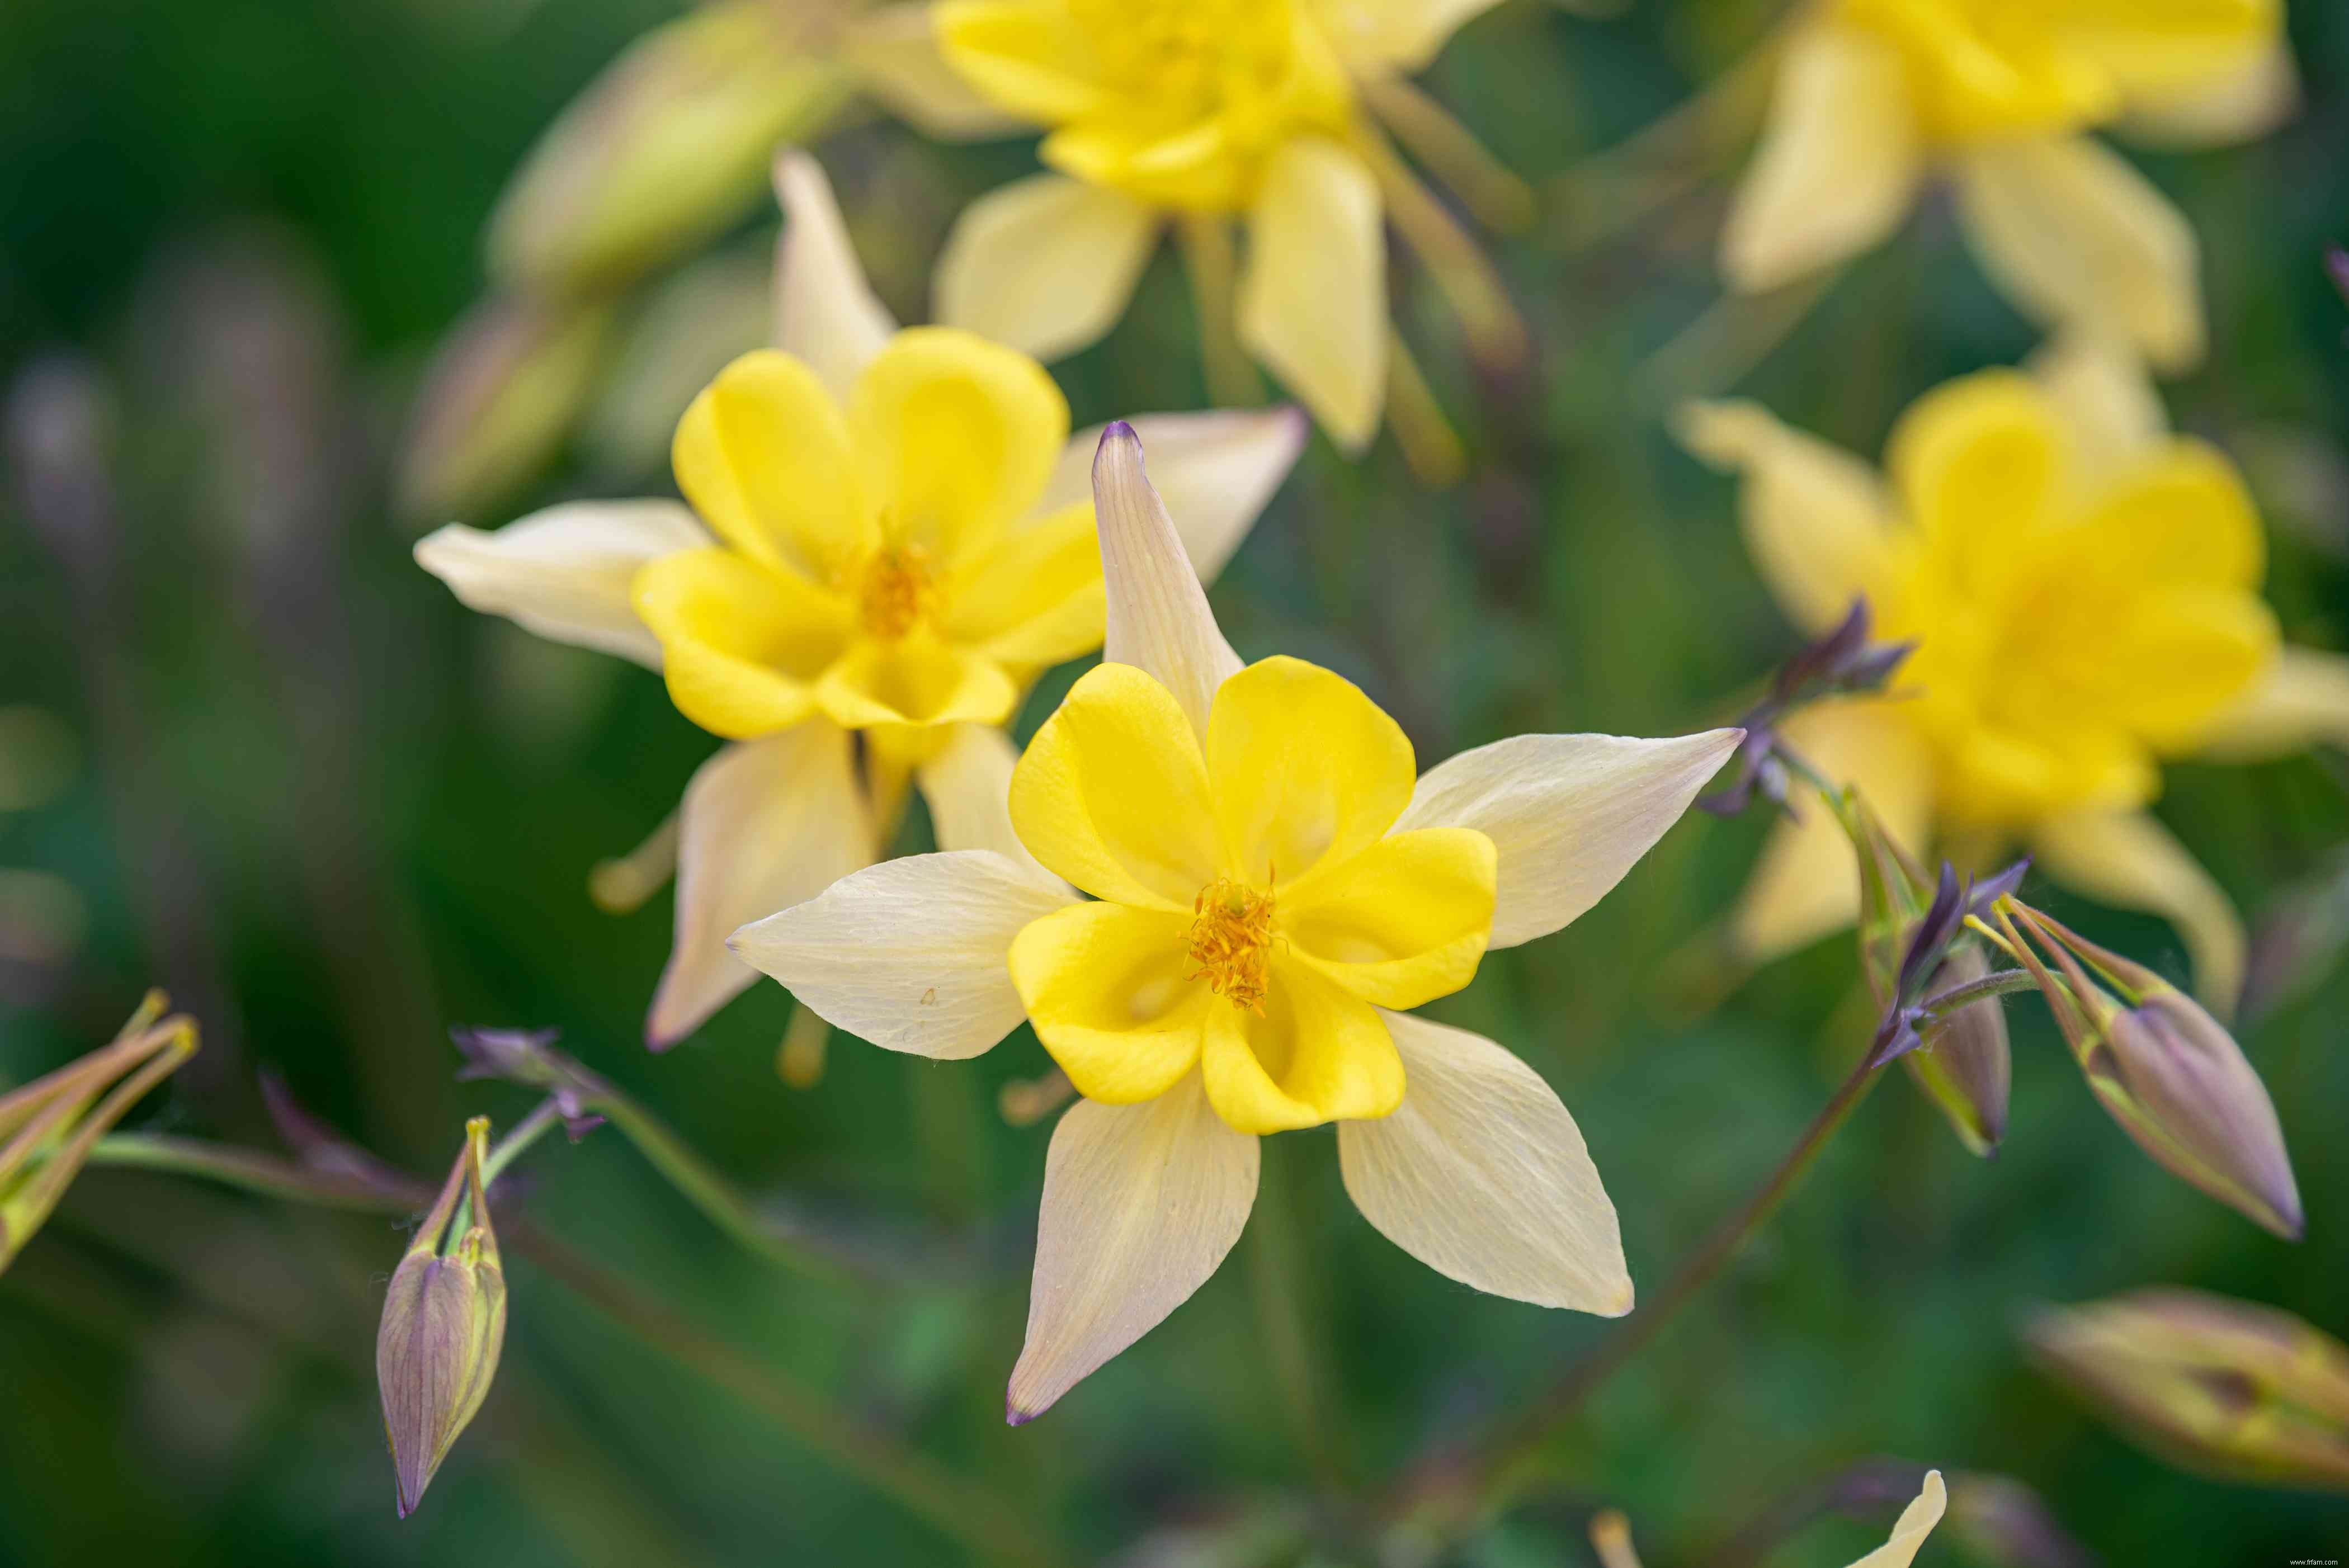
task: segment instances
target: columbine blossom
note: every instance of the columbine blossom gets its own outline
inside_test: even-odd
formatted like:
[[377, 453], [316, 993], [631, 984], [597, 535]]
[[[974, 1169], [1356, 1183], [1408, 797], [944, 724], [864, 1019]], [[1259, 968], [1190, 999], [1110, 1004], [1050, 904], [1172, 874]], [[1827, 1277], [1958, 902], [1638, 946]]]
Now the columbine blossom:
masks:
[[2197, 239], [2184, 219], [2149, 181], [2087, 133], [2104, 126], [2170, 145], [2238, 141], [2263, 133], [2292, 108], [2296, 88], [2278, 0], [2168, 0], [2133, 5], [2105, 0], [1830, 0], [1809, 8], [1784, 48], [1770, 117], [1723, 232], [1722, 271], [1733, 289], [1758, 293], [1789, 284], [1874, 247], [1903, 222], [1929, 176], [1951, 178], [1963, 230], [1990, 279], [2024, 312], [2047, 325], [2091, 325], [2126, 341], [2163, 371], [2189, 369], [2204, 352]]
[[[936, 281], [938, 315], [1050, 359], [1086, 346], [1118, 320], [1164, 227], [1176, 220], [1226, 250], [1233, 222], [1244, 223], [1248, 249], [1237, 295], [1237, 332], [1247, 352], [1291, 388], [1340, 445], [1358, 450], [1375, 435], [1385, 398], [1390, 346], [1383, 217], [1417, 223], [1437, 210], [1361, 110], [1361, 87], [1424, 67], [1454, 31], [1492, 0], [945, 0], [935, 8], [946, 58], [1000, 108], [1049, 130], [1039, 155], [1054, 170], [1016, 182], [973, 204], [956, 224]], [[1447, 230], [1436, 248], [1465, 266], [1458, 232]]]
[[[1093, 436], [1070, 440], [1066, 401], [1040, 366], [1018, 353], [951, 328], [897, 329], [867, 287], [819, 168], [794, 154], [779, 164], [778, 187], [789, 217], [777, 270], [779, 344], [735, 361], [697, 398], [678, 427], [673, 464], [688, 505], [658, 500], [560, 504], [491, 533], [451, 523], [418, 544], [417, 558], [474, 608], [508, 616], [532, 631], [659, 667], [681, 712], [730, 741], [688, 783], [676, 828], [676, 941], [646, 1026], [657, 1047], [683, 1037], [755, 978], [723, 945], [742, 922], [806, 898], [884, 854], [910, 786], [921, 788], [946, 848], [1002, 848], [1010, 839], [1001, 803], [1014, 754], [1000, 727], [1038, 671], [1100, 646], [1103, 596], [1084, 466]], [[1217, 571], [1295, 460], [1305, 433], [1300, 415], [1282, 411], [1152, 417], [1141, 422], [1165, 443], [1195, 502], [1184, 543], [1201, 572]]]
[[1110, 428], [1093, 472], [1108, 598], [1107, 663], [1083, 677], [1037, 735], [1009, 782], [1011, 851], [943, 853], [881, 864], [736, 934], [736, 949], [830, 1021], [885, 1047], [943, 1059], [980, 1055], [1025, 1019], [1083, 1098], [1058, 1123], [1048, 1161], [1027, 1342], [1008, 1391], [1010, 1418], [1029, 1419], [1156, 1323], [1206, 1280], [1239, 1235], [1256, 1194], [1259, 1135], [1335, 1120], [1347, 1189], [1372, 1224], [1439, 1272], [1495, 1295], [1614, 1315], [1633, 1299], [1615, 1214], [1569, 1113], [1539, 1078], [1495, 1042], [1403, 1012], [1466, 985], [1488, 947], [1514, 945], [1563, 927], [1609, 889], [1678, 817], [1741, 738], [1733, 728], [1661, 741], [1592, 736], [1524, 736], [1466, 753], [1421, 776], [1406, 737], [1359, 688], [1326, 669], [1279, 656], [1243, 667], [1216, 626], [1129, 427]]
[[[1829, 776], [1856, 783], [1893, 838], [1920, 856], [1936, 837], [1961, 860], [1986, 867], [2020, 844], [2051, 877], [2098, 900], [2164, 914], [2186, 937], [2203, 994], [2224, 1009], [2240, 984], [2244, 936], [2225, 894], [2146, 809], [2159, 792], [2161, 761], [2171, 757], [2274, 755], [2349, 731], [2349, 660], [2280, 645], [2274, 618], [2259, 596], [2265, 545], [2255, 507], [2230, 461], [2209, 445], [2169, 434], [2158, 398], [2131, 358], [2079, 339], [2060, 343], [2026, 374], [1990, 371], [1947, 383], [1908, 409], [1887, 443], [1887, 475], [1743, 402], [1689, 409], [1682, 437], [1704, 459], [1744, 475], [1742, 509], [1748, 548], [1789, 616], [1811, 631], [1830, 624], [1856, 595], [1868, 599], [1883, 636], [1919, 642], [1889, 696], [1821, 705], [1789, 721], [1789, 742]], [[1757, 960], [1792, 948], [1847, 923], [1855, 908], [1849, 845], [1822, 812], [1780, 827], [1731, 923], [1733, 941]]]

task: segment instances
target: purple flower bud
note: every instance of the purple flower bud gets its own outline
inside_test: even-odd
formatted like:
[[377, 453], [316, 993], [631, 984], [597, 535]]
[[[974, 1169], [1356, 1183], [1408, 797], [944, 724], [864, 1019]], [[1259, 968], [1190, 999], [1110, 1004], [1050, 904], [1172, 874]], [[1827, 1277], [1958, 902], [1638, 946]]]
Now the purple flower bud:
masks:
[[[1992, 995], [1968, 1005], [1925, 1030], [1920, 1047], [1902, 1057], [1912, 1077], [1943, 1112], [1968, 1150], [1980, 1157], [1992, 1154], [2002, 1139], [2008, 1110], [2011, 1079], [2011, 1053], [2001, 998]], [[1968, 942], [1953, 949], [1926, 985], [1929, 994], [1937, 995], [1987, 977], [1991, 966], [1979, 943]]]
[[497, 1369], [506, 1322], [507, 1294], [481, 1176], [490, 1122], [478, 1117], [467, 1125], [467, 1142], [435, 1204], [391, 1278], [379, 1329], [377, 1357], [379, 1390], [395, 1472], [397, 1510], [402, 1519], [413, 1512], [441, 1462], [480, 1408]]

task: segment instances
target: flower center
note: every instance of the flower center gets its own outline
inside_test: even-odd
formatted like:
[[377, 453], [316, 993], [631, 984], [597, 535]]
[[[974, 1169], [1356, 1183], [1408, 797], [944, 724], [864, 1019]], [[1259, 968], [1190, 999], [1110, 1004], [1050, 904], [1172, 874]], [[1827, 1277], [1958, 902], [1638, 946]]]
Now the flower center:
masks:
[[1187, 934], [1187, 953], [1195, 969], [1187, 978], [1206, 981], [1212, 992], [1228, 998], [1235, 1006], [1261, 1013], [1267, 990], [1270, 949], [1277, 937], [1273, 923], [1274, 899], [1270, 891], [1259, 892], [1245, 884], [1219, 877], [1195, 898], [1195, 917]]
[[1289, 0], [1070, 0], [1071, 12], [1091, 43], [1107, 82], [1134, 101], [1185, 123], [1281, 93], [1294, 60], [1294, 19]]
[[862, 567], [857, 596], [861, 623], [868, 634], [884, 641], [898, 641], [938, 610], [942, 593], [932, 569], [928, 552], [917, 544], [888, 544], [874, 552]]

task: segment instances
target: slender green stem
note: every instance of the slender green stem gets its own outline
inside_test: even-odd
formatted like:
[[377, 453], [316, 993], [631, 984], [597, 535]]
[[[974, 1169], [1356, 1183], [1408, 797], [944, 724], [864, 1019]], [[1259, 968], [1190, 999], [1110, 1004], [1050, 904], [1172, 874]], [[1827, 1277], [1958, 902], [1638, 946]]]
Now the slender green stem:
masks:
[[87, 1163], [140, 1169], [206, 1180], [276, 1199], [355, 1212], [407, 1214], [431, 1202], [431, 1190], [419, 1183], [394, 1184], [367, 1178], [316, 1171], [272, 1155], [202, 1140], [144, 1133], [116, 1133], [101, 1139], [92, 1147]]
[[1975, 1002], [2038, 988], [2038, 981], [2026, 970], [2013, 969], [1998, 972], [1946, 990], [1926, 999], [1921, 1005], [1930, 1018], [1937, 1020], [1947, 1016]]
[[1538, 1450], [1617, 1372], [1654, 1339], [1778, 1211], [1875, 1080], [1881, 1066], [1864, 1057], [1769, 1177], [1741, 1206], [1723, 1221], [1647, 1306], [1591, 1353], [1564, 1367], [1522, 1413], [1476, 1449], [1438, 1485], [1408, 1501], [1417, 1509], [1436, 1502], [1431, 1523], [1459, 1529], [1508, 1506], [1533, 1480]]
[[514, 1248], [636, 1337], [773, 1421], [798, 1440], [922, 1518], [982, 1558], [1022, 1568], [1056, 1568], [1069, 1560], [1029, 1519], [990, 1491], [896, 1439], [846, 1414], [773, 1367], [705, 1333], [632, 1282], [602, 1267], [585, 1254], [532, 1228], [517, 1227]]
[[517, 1125], [490, 1151], [482, 1165], [482, 1182], [485, 1188], [542, 1136], [563, 1119], [559, 1102], [551, 1096]]
[[1288, 1150], [1277, 1151], [1274, 1140], [1263, 1140], [1264, 1178], [1247, 1231], [1250, 1285], [1261, 1339], [1284, 1405], [1293, 1440], [1302, 1452], [1325, 1499], [1336, 1503], [1348, 1491], [1344, 1466], [1328, 1418], [1321, 1391], [1328, 1386], [1317, 1365], [1313, 1341], [1303, 1315], [1302, 1282], [1296, 1268], [1295, 1184], [1288, 1168]]

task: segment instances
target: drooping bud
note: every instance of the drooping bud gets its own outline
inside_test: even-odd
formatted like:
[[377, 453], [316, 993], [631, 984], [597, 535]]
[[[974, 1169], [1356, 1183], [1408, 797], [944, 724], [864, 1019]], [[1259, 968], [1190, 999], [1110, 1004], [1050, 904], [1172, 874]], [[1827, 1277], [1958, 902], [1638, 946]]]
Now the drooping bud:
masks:
[[[2299, 1240], [2303, 1221], [2296, 1184], [2272, 1100], [2235, 1040], [2203, 1007], [2150, 970], [2088, 942], [2043, 914], [2010, 902], [2013, 917], [2052, 954], [2063, 975], [2058, 981], [2023, 944], [2023, 952], [2094, 1093], [2116, 1120], [2158, 1164], [2282, 1237]], [[2117, 1002], [2098, 981], [2121, 993]]]
[[773, 5], [771, 0], [720, 0], [646, 34], [622, 56], [549, 128], [500, 200], [489, 239], [491, 271], [501, 282], [544, 294], [617, 291], [730, 226], [761, 199], [776, 147], [819, 133], [851, 100], [855, 80], [846, 66], [827, 57], [831, 40], [820, 36], [825, 6]]
[[608, 304], [543, 304], [518, 297], [493, 297], [472, 309], [443, 339], [426, 370], [402, 445], [396, 479], [398, 509], [410, 522], [436, 522], [487, 511], [553, 459], [591, 394], [605, 352], [614, 311]]
[[[1902, 1057], [1913, 1078], [1945, 1115], [1967, 1149], [1977, 1156], [1990, 1156], [2003, 1137], [2011, 1087], [2011, 1055], [2002, 1000], [1993, 995], [1965, 1006], [1923, 1030], [1921, 1045]], [[1968, 941], [1953, 948], [1927, 983], [1927, 993], [1936, 995], [1985, 978], [1991, 969], [1980, 943]]]
[[2044, 1370], [2101, 1416], [2173, 1465], [2211, 1477], [2271, 1486], [2349, 1492], [2349, 1348], [2291, 1314], [2216, 1295], [2158, 1287], [2079, 1307], [2043, 1309], [2022, 1331]]
[[507, 1312], [506, 1288], [484, 1189], [483, 1169], [490, 1121], [477, 1117], [467, 1124], [467, 1141], [443, 1189], [390, 1280], [379, 1330], [377, 1357], [379, 1389], [395, 1473], [398, 1514], [403, 1519], [414, 1511], [435, 1472], [485, 1398], [500, 1359]]
[[145, 1094], [193, 1056], [199, 1043], [194, 1024], [184, 1016], [158, 1020], [167, 1004], [162, 993], [151, 991], [112, 1043], [0, 1098], [0, 1270], [5, 1270], [47, 1220], [88, 1157], [91, 1149]]

